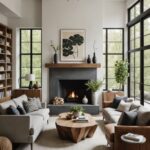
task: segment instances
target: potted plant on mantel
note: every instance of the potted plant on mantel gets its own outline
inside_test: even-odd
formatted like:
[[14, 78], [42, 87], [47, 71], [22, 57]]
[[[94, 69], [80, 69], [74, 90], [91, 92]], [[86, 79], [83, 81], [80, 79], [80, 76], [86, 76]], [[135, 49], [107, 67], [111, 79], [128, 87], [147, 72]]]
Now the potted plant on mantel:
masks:
[[59, 46], [55, 46], [51, 40], [51, 45], [50, 45], [53, 49], [55, 53], [54, 54], [54, 60], [53, 60], [55, 64], [58, 63], [58, 58], [57, 53], [59, 50]]
[[117, 83], [119, 83], [119, 90], [122, 90], [122, 88], [128, 76], [128, 62], [127, 61], [119, 60], [121, 61], [116, 61], [115, 66], [115, 78]]
[[102, 86], [103, 82], [104, 81], [93, 80], [91, 80], [86, 83], [84, 84], [87, 86], [87, 90], [91, 90], [92, 92], [92, 104], [94, 105], [98, 105], [98, 89]]

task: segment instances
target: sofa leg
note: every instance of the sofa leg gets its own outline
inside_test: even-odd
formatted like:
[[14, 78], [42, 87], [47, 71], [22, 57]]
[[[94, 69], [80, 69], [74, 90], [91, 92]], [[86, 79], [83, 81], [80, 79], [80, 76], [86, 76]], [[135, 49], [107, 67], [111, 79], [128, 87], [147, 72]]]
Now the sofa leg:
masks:
[[31, 143], [31, 150], [33, 150], [33, 143]]

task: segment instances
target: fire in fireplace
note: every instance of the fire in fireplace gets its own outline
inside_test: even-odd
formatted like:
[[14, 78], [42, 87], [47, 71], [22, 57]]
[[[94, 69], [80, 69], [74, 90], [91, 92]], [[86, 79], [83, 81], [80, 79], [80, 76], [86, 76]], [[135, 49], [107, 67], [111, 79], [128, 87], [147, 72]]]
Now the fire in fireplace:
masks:
[[82, 103], [82, 100], [85, 95], [86, 95], [86, 96], [88, 99], [88, 103], [91, 104], [91, 91], [87, 91], [87, 86], [84, 84], [89, 80], [60, 80], [60, 96], [64, 98], [65, 103]]

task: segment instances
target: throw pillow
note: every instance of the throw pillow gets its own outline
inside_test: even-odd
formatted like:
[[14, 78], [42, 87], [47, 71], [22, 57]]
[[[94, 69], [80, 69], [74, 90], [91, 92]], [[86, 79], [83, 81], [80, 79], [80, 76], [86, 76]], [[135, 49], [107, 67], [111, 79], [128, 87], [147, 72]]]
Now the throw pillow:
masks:
[[33, 98], [29, 98], [29, 101], [34, 100], [37, 105], [39, 109], [42, 109], [42, 107], [41, 103], [40, 98], [36, 97], [38, 98], [35, 97]]
[[150, 109], [146, 108], [142, 106], [141, 106], [138, 111], [137, 121], [137, 125], [145, 125], [149, 124], [150, 120]]
[[118, 109], [117, 108], [119, 105], [121, 101], [122, 100], [126, 101], [127, 99], [127, 97], [122, 96], [116, 97], [115, 97], [112, 104], [112, 108]]
[[18, 105], [17, 108], [17, 109], [20, 113], [21, 114], [26, 114], [26, 113], [25, 109]]
[[129, 111], [130, 107], [131, 107], [131, 103], [124, 102], [123, 100], [122, 100], [119, 105], [117, 109], [117, 111], [126, 112], [124, 111]]
[[35, 111], [39, 109], [36, 102], [33, 100], [26, 102], [25, 100], [23, 103], [24, 109], [25, 109], [27, 113]]
[[123, 112], [119, 119], [118, 124], [119, 125], [136, 125], [137, 116], [137, 112]]
[[137, 103], [134, 102], [131, 104], [130, 111], [134, 110], [138, 110], [141, 105]]
[[20, 115], [19, 111], [16, 109], [18, 108], [16, 108], [12, 105], [10, 105], [7, 109], [7, 114], [12, 115]]

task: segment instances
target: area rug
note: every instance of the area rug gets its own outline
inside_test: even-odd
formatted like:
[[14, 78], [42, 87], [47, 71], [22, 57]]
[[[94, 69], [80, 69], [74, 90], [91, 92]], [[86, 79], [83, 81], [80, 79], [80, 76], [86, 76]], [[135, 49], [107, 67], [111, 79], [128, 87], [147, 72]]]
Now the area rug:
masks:
[[[80, 143], [74, 143], [70, 141], [60, 139], [57, 133], [57, 131], [55, 125], [55, 119], [56, 121], [57, 117], [50, 117], [49, 122], [49, 123], [45, 128], [44, 130], [39, 136], [35, 142], [33, 146], [33, 150], [108, 150], [107, 146], [106, 146], [107, 144], [103, 129], [104, 125], [104, 123], [101, 116], [96, 116], [95, 118], [98, 123], [98, 126], [95, 133], [94, 134], [92, 138], [88, 138], [79, 142]], [[15, 150], [29, 150], [31, 149], [30, 145], [26, 145], [22, 144]]]

